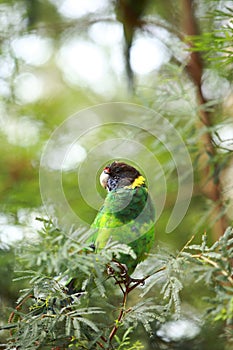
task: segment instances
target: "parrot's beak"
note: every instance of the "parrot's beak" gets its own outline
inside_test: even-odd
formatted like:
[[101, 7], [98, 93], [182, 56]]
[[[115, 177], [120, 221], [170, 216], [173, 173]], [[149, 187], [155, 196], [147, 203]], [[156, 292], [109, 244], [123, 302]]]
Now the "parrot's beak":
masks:
[[109, 175], [105, 170], [101, 173], [100, 178], [100, 183], [102, 186], [103, 187], [106, 189], [107, 187], [107, 182], [109, 178]]

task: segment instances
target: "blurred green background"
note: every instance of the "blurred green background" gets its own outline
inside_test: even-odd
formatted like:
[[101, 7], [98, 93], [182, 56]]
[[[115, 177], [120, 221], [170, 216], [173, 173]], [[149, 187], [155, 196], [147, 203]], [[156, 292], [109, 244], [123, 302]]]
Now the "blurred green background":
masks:
[[[232, 1], [208, 0], [199, 1], [175, 0], [162, 1], [98, 0], [77, 1], [73, 0], [9, 0], [0, 2], [1, 39], [0, 44], [0, 193], [1, 197], [0, 220], [0, 304], [2, 309], [0, 323], [5, 323], [11, 307], [15, 305], [22, 283], [12, 283], [18, 241], [36, 239], [36, 232], [42, 225], [35, 217], [48, 217], [42, 202], [39, 183], [40, 158], [47, 142], [53, 133], [67, 118], [83, 109], [99, 104], [118, 101], [134, 103], [151, 109], [169, 120], [181, 136], [192, 160], [194, 175], [194, 186], [191, 202], [187, 213], [182, 221], [170, 234], [166, 234], [166, 226], [177, 198], [178, 188], [177, 164], [174, 163], [172, 154], [177, 152], [177, 144], [170, 143], [173, 148], [171, 153], [165, 147], [168, 130], [161, 130], [161, 140], [146, 133], [135, 139], [153, 152], [147, 159], [133, 148], [125, 158], [135, 165], [144, 164], [142, 169], [158, 195], [162, 177], [166, 182], [166, 199], [156, 227], [156, 244], [165, 245], [174, 252], [182, 248], [194, 233], [198, 238], [206, 231], [211, 241], [219, 237], [232, 219], [232, 153], [233, 147], [232, 40], [233, 22]], [[98, 175], [105, 162], [113, 159], [110, 147], [104, 158], [102, 152], [87, 155], [87, 151], [94, 145], [109, 139], [126, 137], [128, 130], [105, 126], [92, 133], [88, 123], [88, 133], [80, 142], [79, 147], [62, 169], [62, 185], [67, 200], [74, 213], [79, 213], [87, 225], [91, 223], [105, 195], [98, 183]], [[184, 296], [193, 307], [198, 307], [203, 291], [193, 285], [189, 295]], [[86, 191], [90, 200], [95, 205], [90, 205], [81, 197], [77, 175], [79, 167], [84, 166], [82, 193]], [[202, 349], [219, 349], [215, 332], [215, 345], [209, 340]], [[163, 172], [154, 167], [153, 153]], [[151, 115], [151, 129], [159, 121]], [[76, 224], [67, 218], [66, 225]], [[183, 349], [190, 347], [185, 342], [185, 335]], [[6, 336], [2, 331], [2, 343]], [[136, 133], [128, 137], [133, 140]], [[211, 338], [211, 328], [207, 332]], [[145, 121], [142, 115], [142, 128]], [[58, 214], [58, 225], [61, 218]], [[91, 173], [94, 165], [95, 173]]]

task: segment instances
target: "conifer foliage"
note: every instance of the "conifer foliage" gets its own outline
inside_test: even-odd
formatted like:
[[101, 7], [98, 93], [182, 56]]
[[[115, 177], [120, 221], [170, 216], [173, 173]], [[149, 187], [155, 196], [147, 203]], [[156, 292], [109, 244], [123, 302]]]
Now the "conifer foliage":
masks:
[[[233, 340], [233, 334], [230, 326], [232, 321], [232, 313], [233, 285], [231, 261], [233, 256], [233, 230], [229, 227], [220, 239], [212, 245], [208, 245], [205, 233], [200, 244], [192, 244], [193, 237], [175, 257], [163, 251], [152, 254], [136, 269], [136, 278], [130, 279], [126, 272], [119, 271], [119, 266], [111, 260], [113, 256], [117, 258], [119, 254], [126, 253], [135, 256], [131, 248], [117, 242], [109, 242], [105, 248], [98, 253], [88, 252], [84, 244], [77, 240], [77, 232], [68, 234], [56, 228], [51, 222], [44, 221], [44, 229], [40, 231], [37, 244], [20, 247], [20, 251], [18, 265], [25, 270], [19, 270], [17, 279], [24, 279], [28, 281], [28, 288], [22, 290], [16, 308], [10, 313], [9, 324], [1, 327], [10, 330], [10, 337], [6, 349], [66, 349], [70, 348], [87, 349], [144, 349], [143, 345], [135, 335], [141, 323], [147, 333], [156, 337], [154, 328], [171, 319], [178, 319], [183, 313], [180, 296], [182, 289], [189, 288], [186, 282], [206, 285], [209, 294], [204, 296], [206, 305], [205, 311], [200, 317], [201, 322], [208, 319], [214, 324], [224, 324], [225, 337], [229, 341]], [[80, 277], [80, 289], [69, 291], [67, 287], [67, 280], [74, 276]]]

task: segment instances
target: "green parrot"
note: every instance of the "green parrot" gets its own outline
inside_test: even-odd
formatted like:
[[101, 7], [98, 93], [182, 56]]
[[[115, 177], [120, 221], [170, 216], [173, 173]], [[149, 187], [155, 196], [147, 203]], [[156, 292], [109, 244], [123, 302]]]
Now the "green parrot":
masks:
[[122, 256], [119, 262], [127, 266], [129, 275], [133, 272], [138, 263], [145, 259], [153, 244], [154, 240], [154, 229], [155, 211], [153, 206], [146, 186], [144, 177], [133, 167], [125, 163], [115, 161], [110, 165], [105, 167], [100, 177], [100, 183], [108, 192], [103, 205], [96, 217], [91, 227], [96, 231], [88, 240], [94, 244], [97, 250], [102, 249], [110, 239], [128, 244], [138, 257], [134, 259], [127, 255]]
[[[105, 167], [100, 177], [100, 184], [108, 191], [103, 205], [91, 226], [90, 235], [87, 242], [96, 251], [101, 250], [109, 240], [116, 241], [127, 244], [132, 248], [136, 255], [136, 259], [133, 259], [130, 255], [122, 254], [118, 262], [125, 265], [127, 270], [128, 275], [132, 274], [137, 265], [146, 258], [146, 255], [150, 250], [154, 242], [154, 232], [155, 210], [148, 192], [145, 182], [145, 178], [141, 175], [137, 169], [123, 162], [114, 161], [113, 163]], [[70, 291], [75, 289], [75, 279], [72, 279], [67, 286]]]

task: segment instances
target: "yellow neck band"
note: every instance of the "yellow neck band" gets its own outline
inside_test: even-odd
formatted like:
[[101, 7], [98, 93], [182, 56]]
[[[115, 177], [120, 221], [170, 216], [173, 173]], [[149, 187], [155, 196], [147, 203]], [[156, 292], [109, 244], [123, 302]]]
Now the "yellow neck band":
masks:
[[137, 187], [139, 187], [145, 184], [145, 178], [141, 175], [138, 177], [137, 177], [134, 181], [129, 187], [133, 189]]

